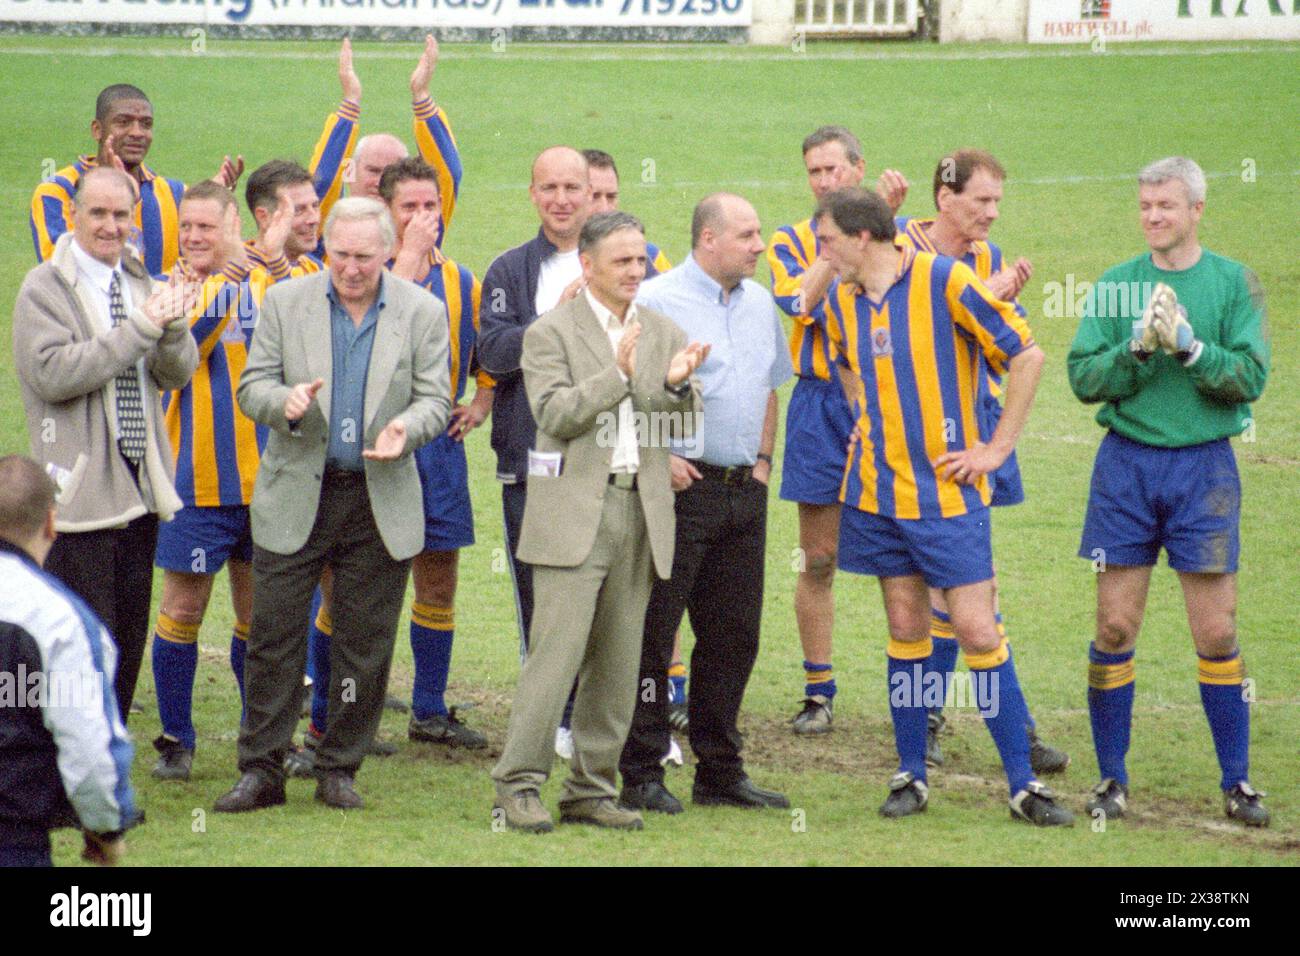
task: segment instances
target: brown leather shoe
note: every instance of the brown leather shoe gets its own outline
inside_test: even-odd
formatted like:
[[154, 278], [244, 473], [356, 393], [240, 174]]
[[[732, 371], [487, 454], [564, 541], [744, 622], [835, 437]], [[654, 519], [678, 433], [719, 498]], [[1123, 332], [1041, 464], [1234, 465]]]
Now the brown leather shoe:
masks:
[[494, 821], [503, 817], [507, 827], [527, 832], [538, 833], [550, 832], [553, 828], [553, 822], [550, 814], [542, 803], [538, 791], [534, 789], [526, 789], [508, 795], [499, 793], [494, 804], [493, 815]]
[[364, 807], [364, 801], [356, 791], [351, 777], [342, 772], [328, 772], [319, 779], [315, 793], [315, 799], [337, 809], [360, 809]]
[[216, 801], [213, 808], [215, 812], [232, 813], [245, 812], [278, 805], [283, 805], [286, 801], [284, 784], [273, 780], [269, 775], [259, 771], [249, 771], [244, 773], [234, 787]]
[[619, 806], [613, 798], [604, 797], [573, 801], [561, 805], [561, 823], [583, 823], [605, 828], [628, 830], [643, 830], [643, 820], [639, 812]]

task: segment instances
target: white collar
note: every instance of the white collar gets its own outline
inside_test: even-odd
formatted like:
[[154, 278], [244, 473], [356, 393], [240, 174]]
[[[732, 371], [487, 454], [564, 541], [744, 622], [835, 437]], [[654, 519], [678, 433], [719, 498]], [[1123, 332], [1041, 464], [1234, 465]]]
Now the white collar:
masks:
[[596, 299], [589, 288], [584, 288], [584, 294], [599, 323], [606, 331], [626, 329], [636, 317], [636, 307], [635, 303], [630, 304], [624, 318], [621, 323], [615, 314]]
[[81, 247], [74, 237], [71, 244], [72, 252], [77, 264], [78, 270], [87, 276], [95, 286], [107, 295], [110, 289], [113, 273], [121, 270], [121, 258], [115, 266], [110, 266], [93, 257]]

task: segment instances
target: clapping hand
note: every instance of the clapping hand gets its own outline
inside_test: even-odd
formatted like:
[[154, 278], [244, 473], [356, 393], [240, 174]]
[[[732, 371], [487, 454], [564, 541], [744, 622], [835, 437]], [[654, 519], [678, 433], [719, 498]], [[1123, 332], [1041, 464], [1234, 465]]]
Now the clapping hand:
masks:
[[366, 449], [361, 453], [364, 459], [377, 461], [393, 461], [399, 458], [405, 450], [407, 432], [405, 424], [402, 420], [395, 418], [378, 435], [373, 449]]
[[1029, 260], [1022, 257], [1013, 264], [1007, 265], [989, 278], [985, 284], [987, 289], [998, 299], [1004, 301], [1012, 301], [1020, 294], [1032, 274], [1032, 266]]
[[909, 183], [900, 171], [889, 169], [885, 169], [881, 174], [877, 182], [876, 191], [886, 202], [890, 207], [891, 211], [896, 214], [903, 203], [909, 188]]
[[616, 365], [629, 382], [635, 376], [636, 351], [636, 345], [642, 330], [641, 324], [634, 320], [624, 331], [616, 351]]
[[701, 366], [706, 359], [711, 349], [711, 345], [692, 342], [672, 357], [666, 378], [669, 386], [678, 386], [683, 382]]
[[314, 400], [317, 394], [324, 384], [324, 379], [318, 378], [310, 383], [300, 383], [292, 387], [289, 395], [286, 399], [284, 412], [287, 420], [292, 423], [301, 420]]
[[431, 78], [436, 66], [439, 54], [439, 47], [436, 39], [432, 34], [426, 35], [424, 50], [410, 78], [410, 87], [413, 100], [418, 101], [429, 94], [428, 89]]
[[148, 319], [160, 328], [164, 329], [173, 323], [187, 318], [198, 302], [202, 284], [195, 281], [186, 273], [173, 271], [166, 283], [156, 283], [142, 310]]

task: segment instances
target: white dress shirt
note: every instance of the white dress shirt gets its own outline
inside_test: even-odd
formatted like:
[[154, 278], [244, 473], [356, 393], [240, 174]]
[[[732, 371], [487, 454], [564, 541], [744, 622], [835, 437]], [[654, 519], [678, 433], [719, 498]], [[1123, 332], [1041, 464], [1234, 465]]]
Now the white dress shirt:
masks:
[[[86, 281], [92, 300], [96, 303], [95, 318], [99, 323], [100, 331], [109, 331], [112, 327], [109, 292], [112, 278], [115, 271], [121, 272], [121, 260], [114, 266], [110, 266], [95, 258], [85, 251], [74, 238], [71, 246], [80, 279]], [[130, 288], [125, 273], [118, 278], [125, 312], [128, 316], [133, 306]]]
[[[639, 467], [639, 452], [632, 400], [630, 393], [620, 401], [618, 408], [618, 429], [616, 443], [612, 454], [610, 468], [611, 472], [635, 474]], [[605, 330], [615, 357], [625, 331], [636, 319], [636, 305], [630, 305], [623, 321], [596, 299], [589, 289], [585, 289], [584, 294], [598, 321]], [[619, 376], [627, 383], [627, 377], [620, 367]]]

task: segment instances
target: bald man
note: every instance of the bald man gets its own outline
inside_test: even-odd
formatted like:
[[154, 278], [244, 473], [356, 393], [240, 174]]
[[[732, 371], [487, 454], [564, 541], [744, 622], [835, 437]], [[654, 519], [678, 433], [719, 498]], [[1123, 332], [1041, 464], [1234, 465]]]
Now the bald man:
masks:
[[[379, 190], [380, 179], [385, 169], [410, 155], [407, 145], [398, 137], [386, 132], [373, 133], [355, 140], [356, 125], [359, 120], [362, 85], [353, 65], [350, 42], [346, 38], [341, 45], [338, 70], [343, 99], [338, 111], [328, 116], [310, 166], [321, 198], [321, 223], [325, 221], [334, 202], [341, 197], [345, 184], [350, 195], [384, 201]], [[454, 212], [462, 170], [460, 157], [446, 114], [432, 100], [429, 88], [439, 55], [438, 43], [432, 35], [427, 35], [421, 56], [410, 78], [413, 117], [412, 128], [419, 155], [436, 171], [441, 199], [437, 244], [439, 248]], [[342, 162], [335, 162], [336, 151], [342, 147]]]
[[578, 151], [565, 145], [545, 149], [533, 162], [529, 195], [541, 222], [537, 236], [495, 258], [483, 280], [480, 314], [479, 362], [498, 383], [493, 409], [491, 443], [497, 455], [497, 476], [502, 485], [504, 520], [517, 601], [521, 656], [526, 653], [533, 606], [531, 568], [515, 558], [524, 511], [529, 452], [537, 430], [525, 392], [521, 363], [524, 333], [537, 317], [574, 298], [583, 286], [577, 239], [590, 213], [592, 197], [587, 159]]

